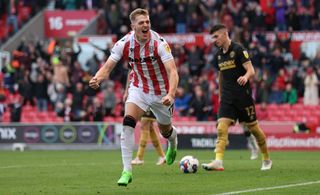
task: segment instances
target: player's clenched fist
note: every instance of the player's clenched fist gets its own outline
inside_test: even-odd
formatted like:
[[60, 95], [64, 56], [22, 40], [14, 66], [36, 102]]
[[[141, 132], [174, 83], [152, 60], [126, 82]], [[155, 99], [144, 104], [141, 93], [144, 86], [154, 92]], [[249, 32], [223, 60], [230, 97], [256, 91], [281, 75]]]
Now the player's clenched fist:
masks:
[[166, 105], [164, 106], [169, 106], [173, 104], [174, 100], [173, 96], [172, 96], [168, 94], [162, 98], [162, 104]]
[[89, 86], [94, 89], [95, 89], [99, 88], [100, 84], [97, 78], [95, 77], [93, 77], [89, 82]]

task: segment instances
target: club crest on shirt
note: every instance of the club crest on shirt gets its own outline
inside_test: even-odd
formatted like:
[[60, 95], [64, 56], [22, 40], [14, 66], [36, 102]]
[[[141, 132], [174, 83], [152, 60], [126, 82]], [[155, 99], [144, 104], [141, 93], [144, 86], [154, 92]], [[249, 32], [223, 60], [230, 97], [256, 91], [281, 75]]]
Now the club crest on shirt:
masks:
[[233, 58], [235, 56], [235, 52], [233, 51], [231, 51], [230, 54], [230, 58]]
[[169, 45], [167, 43], [165, 46], [165, 51], [166, 49], [167, 53], [171, 53], [171, 50]]
[[243, 53], [246, 59], [247, 58], [248, 60], [249, 56], [249, 55], [247, 51], [243, 51]]

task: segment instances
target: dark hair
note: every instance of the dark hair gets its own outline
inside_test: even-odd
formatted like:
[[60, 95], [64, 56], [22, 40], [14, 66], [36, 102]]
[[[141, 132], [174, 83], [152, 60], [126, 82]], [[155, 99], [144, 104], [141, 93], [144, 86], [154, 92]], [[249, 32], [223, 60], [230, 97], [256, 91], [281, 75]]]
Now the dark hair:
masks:
[[223, 24], [216, 24], [218, 25], [214, 25], [210, 30], [210, 34], [215, 33], [217, 31], [221, 30], [222, 29], [226, 29], [226, 26]]

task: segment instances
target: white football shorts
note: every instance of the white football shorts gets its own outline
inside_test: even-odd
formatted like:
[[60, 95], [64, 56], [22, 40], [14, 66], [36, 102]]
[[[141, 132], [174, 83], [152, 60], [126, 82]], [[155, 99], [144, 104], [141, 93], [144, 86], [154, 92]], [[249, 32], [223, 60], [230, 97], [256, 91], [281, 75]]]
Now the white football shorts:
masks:
[[161, 103], [161, 99], [165, 96], [161, 95], [147, 94], [142, 91], [142, 89], [136, 87], [131, 85], [129, 88], [128, 92], [128, 96], [126, 102], [126, 103], [130, 102], [135, 104], [143, 110], [146, 111], [149, 109], [153, 112], [159, 124], [161, 124], [166, 125], [171, 124], [171, 120], [173, 112], [173, 104], [170, 106], [166, 106]]

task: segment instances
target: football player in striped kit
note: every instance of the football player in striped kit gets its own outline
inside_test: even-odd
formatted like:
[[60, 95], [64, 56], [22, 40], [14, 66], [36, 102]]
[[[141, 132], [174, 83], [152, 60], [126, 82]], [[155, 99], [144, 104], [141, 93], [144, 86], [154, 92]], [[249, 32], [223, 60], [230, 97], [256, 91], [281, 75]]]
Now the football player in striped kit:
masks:
[[117, 184], [121, 186], [127, 186], [132, 180], [132, 157], [134, 146], [134, 130], [136, 123], [149, 108], [154, 114], [157, 120], [160, 131], [163, 137], [167, 139], [169, 143], [166, 155], [166, 164], [172, 165], [176, 157], [177, 149], [177, 133], [175, 128], [172, 124], [173, 104], [179, 78], [174, 60], [169, 46], [165, 40], [157, 33], [151, 29], [151, 25], [148, 10], [137, 8], [130, 14], [130, 18], [132, 31], [126, 35], [115, 44], [111, 51], [111, 54], [105, 64], [101, 67], [93, 78], [89, 81], [89, 86], [95, 89], [99, 87], [101, 82], [109, 77], [110, 73], [120, 59], [123, 58], [129, 61], [129, 65], [133, 72], [132, 80], [130, 82], [130, 87], [128, 93], [128, 97], [125, 104], [125, 111], [123, 123], [123, 130], [121, 134], [121, 146], [123, 166], [123, 172]]

